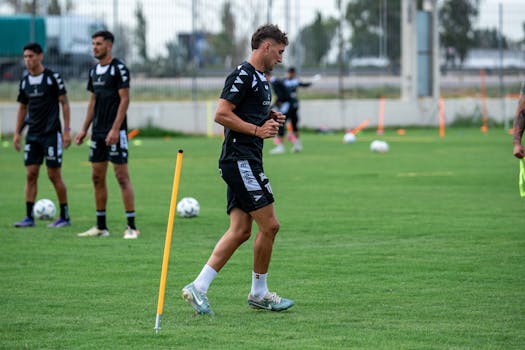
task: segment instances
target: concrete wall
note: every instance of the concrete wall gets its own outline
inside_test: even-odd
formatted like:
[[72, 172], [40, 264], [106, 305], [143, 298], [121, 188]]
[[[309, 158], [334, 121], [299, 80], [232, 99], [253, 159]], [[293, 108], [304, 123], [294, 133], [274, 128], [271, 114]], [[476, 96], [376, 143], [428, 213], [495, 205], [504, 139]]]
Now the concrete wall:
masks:
[[[130, 129], [145, 127], [149, 125], [170, 130], [194, 134], [221, 133], [223, 128], [213, 122], [213, 115], [218, 101], [180, 102], [131, 102], [128, 114], [128, 125]], [[307, 100], [301, 102], [300, 114], [301, 126], [314, 129], [321, 128], [343, 129], [355, 127], [365, 119], [369, 120], [369, 128], [377, 125], [380, 106], [378, 98], [368, 100]], [[395, 126], [437, 126], [439, 121], [439, 112], [438, 103], [430, 99], [423, 99], [413, 102], [385, 99], [384, 104], [384, 127]], [[461, 116], [481, 115], [483, 108], [482, 99], [470, 98], [446, 99], [444, 103], [445, 120], [448, 125]], [[517, 105], [517, 99], [506, 98], [504, 99], [486, 99], [486, 105], [487, 115], [489, 119], [499, 122], [512, 119]], [[9, 134], [14, 131], [16, 120], [16, 112], [18, 107], [16, 103], [0, 104], [0, 119], [1, 133]], [[83, 102], [71, 103], [73, 132], [79, 131], [84, 120], [87, 103]]]

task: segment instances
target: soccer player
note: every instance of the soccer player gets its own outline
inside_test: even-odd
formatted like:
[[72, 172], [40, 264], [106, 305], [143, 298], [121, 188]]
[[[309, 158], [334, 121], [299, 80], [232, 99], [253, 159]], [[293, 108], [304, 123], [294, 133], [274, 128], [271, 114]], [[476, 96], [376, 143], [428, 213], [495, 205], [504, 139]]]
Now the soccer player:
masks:
[[521, 88], [519, 100], [515, 116], [513, 128], [514, 132], [513, 144], [514, 144], [513, 152], [514, 156], [521, 159], [525, 157], [525, 150], [522, 144], [522, 139], [523, 133], [525, 129], [525, 81], [524, 81]]
[[[287, 121], [289, 120], [291, 125], [292, 131], [288, 136], [293, 145], [292, 150], [294, 153], [302, 151], [303, 147], [300, 138], [298, 108], [299, 110], [299, 101], [297, 95], [297, 87], [307, 87], [311, 85], [311, 83], [301, 82], [296, 75], [296, 71], [294, 67], [290, 67], [288, 70], [288, 75], [283, 81], [283, 83], [289, 91], [290, 97], [290, 106], [286, 114]], [[285, 152], [283, 141], [285, 131], [283, 126], [275, 140], [276, 147], [270, 151], [273, 154], [281, 154]]]
[[81, 237], [94, 236], [110, 236], [106, 222], [106, 208], [108, 193], [106, 181], [108, 162], [112, 162], [116, 179], [120, 187], [127, 219], [127, 228], [124, 232], [124, 239], [136, 239], [140, 235], [135, 225], [134, 194], [128, 170], [127, 112], [129, 104], [130, 73], [127, 67], [121, 60], [112, 57], [112, 46], [115, 38], [112, 33], [104, 30], [99, 31], [92, 35], [92, 45], [94, 56], [100, 61], [96, 66], [90, 69], [87, 88], [91, 93], [85, 120], [82, 128], [75, 138], [76, 145], [81, 145], [91, 124], [92, 124], [89, 160], [92, 164], [92, 179], [94, 187], [97, 225], [86, 231], [77, 235]]
[[[25, 197], [26, 203], [26, 217], [16, 224], [15, 227], [35, 227], [33, 208], [37, 193], [37, 185], [40, 168], [45, 157], [48, 176], [55, 189], [60, 206], [60, 216], [47, 227], [61, 228], [71, 224], [68, 212], [67, 195], [67, 188], [62, 178], [61, 171], [63, 147], [68, 148], [71, 142], [70, 129], [70, 107], [67, 97], [65, 85], [60, 75], [43, 66], [43, 49], [38, 43], [29, 43], [23, 47], [23, 59], [28, 72], [21, 80], [17, 100], [19, 104], [15, 131], [13, 138], [14, 149], [21, 151], [20, 136], [25, 125], [29, 126], [26, 137], [24, 149], [24, 161], [26, 169]], [[60, 119], [60, 103], [62, 110], [64, 125], [63, 134]]]
[[252, 36], [251, 43], [252, 51], [248, 61], [240, 64], [226, 79], [215, 115], [215, 121], [223, 126], [225, 131], [219, 165], [220, 174], [227, 185], [227, 212], [230, 217], [230, 226], [215, 246], [211, 255], [196, 279], [182, 289], [182, 296], [194, 309], [198, 314], [213, 315], [207, 296], [208, 289], [213, 280], [241, 244], [250, 238], [254, 220], [259, 228], [254, 243], [253, 256], [252, 286], [246, 302], [253, 308], [275, 311], [286, 310], [294, 305], [293, 301], [279, 296], [274, 292], [269, 292], [267, 285], [267, 276], [274, 240], [280, 226], [273, 207], [274, 199], [270, 183], [263, 170], [262, 153], [264, 139], [275, 137], [286, 119], [282, 113], [271, 110], [271, 89], [264, 75], [264, 71], [271, 71], [277, 63], [281, 63], [284, 50], [288, 43], [288, 37], [276, 25], [264, 25], [257, 29]]

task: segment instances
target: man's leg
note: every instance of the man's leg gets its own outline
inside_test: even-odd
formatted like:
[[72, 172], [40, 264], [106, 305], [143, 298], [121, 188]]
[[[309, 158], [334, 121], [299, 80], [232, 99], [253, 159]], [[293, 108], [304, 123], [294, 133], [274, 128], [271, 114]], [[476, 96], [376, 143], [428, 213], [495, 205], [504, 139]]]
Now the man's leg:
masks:
[[33, 209], [36, 198], [37, 192], [37, 188], [40, 165], [36, 164], [34, 165], [27, 165], [26, 168], [25, 198], [26, 209], [26, 213], [25, 217], [14, 225], [16, 227], [30, 227], [35, 226], [33, 215]]
[[124, 231], [124, 239], [136, 239], [140, 233], [136, 228], [135, 223], [134, 196], [134, 191], [131, 182], [127, 163], [119, 164], [113, 163], [116, 178], [121, 190], [122, 199], [126, 213], [127, 223], [128, 228]]
[[60, 218], [65, 221], [69, 221], [69, 217], [67, 205], [68, 200], [67, 199], [67, 189], [65, 184], [61, 175], [61, 168], [57, 167], [47, 167], [48, 176], [55, 189], [59, 203], [60, 207]]

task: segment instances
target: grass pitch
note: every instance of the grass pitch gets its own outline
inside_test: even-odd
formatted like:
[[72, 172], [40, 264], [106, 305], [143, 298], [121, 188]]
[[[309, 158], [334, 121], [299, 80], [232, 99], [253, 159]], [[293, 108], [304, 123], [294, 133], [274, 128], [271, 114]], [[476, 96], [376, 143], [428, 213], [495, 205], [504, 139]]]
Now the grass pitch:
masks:
[[[377, 137], [371, 130], [359, 135], [355, 144], [342, 144], [342, 134], [304, 134], [302, 154], [265, 155], [265, 168], [276, 196], [276, 209], [282, 227], [276, 240], [269, 278], [269, 288], [296, 301], [294, 308], [282, 313], [256, 312], [245, 304], [251, 281], [252, 239], [239, 249], [213, 283], [208, 293], [216, 317], [196, 317], [180, 296], [180, 289], [198, 274], [219, 237], [229, 225], [225, 210], [225, 187], [216, 170], [221, 138], [179, 137], [167, 139], [142, 139], [142, 146], [131, 145], [130, 169], [136, 195], [137, 224], [143, 235], [136, 241], [122, 240], [125, 218], [117, 183], [109, 171], [108, 238], [77, 238], [76, 233], [87, 229], [95, 223], [94, 202], [86, 146], [73, 146], [65, 152], [63, 172], [68, 189], [72, 227], [49, 230], [44, 222], [38, 222], [36, 228], [16, 229], [11, 226], [24, 216], [24, 171], [21, 154], [9, 148], [0, 149], [0, 171], [2, 182], [0, 233], [0, 349], [166, 349], [170, 348], [280, 349], [522, 349], [525, 345], [525, 240], [522, 227], [524, 200], [519, 197], [517, 185], [518, 161], [512, 157], [511, 137], [502, 131], [493, 129], [486, 135], [475, 129], [448, 129], [445, 139], [439, 139], [437, 130], [408, 130], [404, 137], [387, 130], [382, 138], [390, 143], [389, 154], [371, 153], [368, 144]], [[184, 149], [179, 199], [186, 195], [199, 199], [202, 214], [194, 219], [175, 219], [162, 328], [157, 336], [154, 327], [162, 258], [177, 149]], [[42, 167], [38, 198], [51, 198], [56, 204], [56, 197]], [[272, 145], [267, 141], [266, 154]]]

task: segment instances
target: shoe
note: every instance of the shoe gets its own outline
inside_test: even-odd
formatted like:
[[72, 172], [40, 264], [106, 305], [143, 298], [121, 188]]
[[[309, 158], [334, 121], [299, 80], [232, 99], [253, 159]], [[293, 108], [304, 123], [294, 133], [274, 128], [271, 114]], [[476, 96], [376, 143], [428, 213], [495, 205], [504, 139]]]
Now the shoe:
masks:
[[297, 153], [301, 151], [302, 151], [303, 147], [302, 146], [302, 142], [299, 140], [301, 139], [297, 139], [295, 143], [292, 148], [292, 153]]
[[82, 233], [78, 233], [77, 236], [82, 237], [93, 237], [91, 236], [106, 237], [110, 235], [110, 234], [107, 229], [100, 229], [96, 226]]
[[208, 315], [213, 316], [214, 314], [210, 307], [208, 299], [205, 293], [198, 291], [195, 287], [193, 283], [190, 283], [182, 289], [182, 296], [184, 300], [189, 303], [198, 314]]
[[125, 229], [123, 238], [126, 239], [137, 239], [139, 236], [140, 235], [140, 231], [135, 229], [132, 229], [128, 226], [126, 230]]
[[248, 305], [253, 308], [258, 309], [263, 309], [273, 311], [282, 311], [286, 310], [290, 308], [294, 305], [294, 301], [289, 299], [282, 298], [277, 295], [277, 293], [273, 292], [272, 293], [268, 292], [265, 296], [259, 299], [255, 298], [250, 294], [248, 297]]
[[52, 228], [59, 228], [71, 225], [70, 218], [66, 219], [64, 219], [61, 217], [60, 217], [52, 223], [47, 225], [47, 227]]
[[35, 226], [35, 222], [33, 218], [29, 217], [25, 217], [25, 218], [15, 224], [14, 223], [14, 227], [20, 228], [25, 227], [33, 227]]
[[274, 148], [271, 150], [270, 149], [270, 154], [281, 154], [285, 153], [285, 149], [283, 144], [279, 144]]

